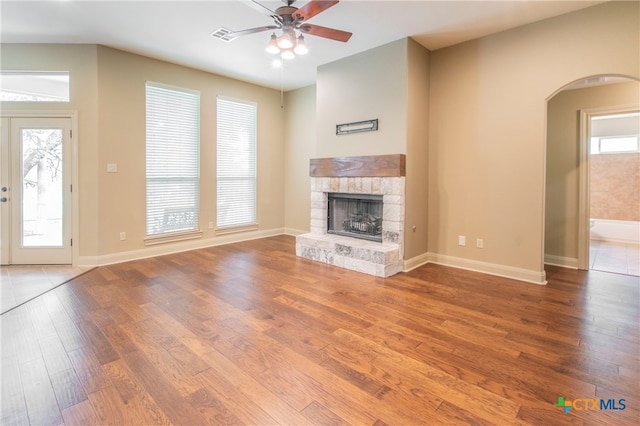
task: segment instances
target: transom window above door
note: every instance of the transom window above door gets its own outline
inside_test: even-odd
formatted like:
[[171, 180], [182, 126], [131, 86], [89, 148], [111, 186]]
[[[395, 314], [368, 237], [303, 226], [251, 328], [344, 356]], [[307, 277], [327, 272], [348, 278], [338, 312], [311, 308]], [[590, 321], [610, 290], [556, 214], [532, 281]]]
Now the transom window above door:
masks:
[[0, 101], [9, 102], [70, 102], [70, 76], [68, 71], [0, 71]]

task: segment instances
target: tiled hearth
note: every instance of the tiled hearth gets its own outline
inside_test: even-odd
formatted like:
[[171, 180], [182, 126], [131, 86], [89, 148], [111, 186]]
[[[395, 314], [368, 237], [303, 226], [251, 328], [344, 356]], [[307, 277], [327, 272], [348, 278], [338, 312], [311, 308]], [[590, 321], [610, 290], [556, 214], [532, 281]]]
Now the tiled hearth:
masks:
[[[387, 277], [402, 271], [403, 253], [405, 195], [404, 155], [389, 156], [345, 157], [330, 159], [312, 160], [311, 175], [311, 215], [310, 232], [296, 237], [296, 254], [301, 257], [320, 262], [381, 277]], [[361, 194], [383, 195], [382, 243], [352, 237], [327, 234], [328, 193]]]

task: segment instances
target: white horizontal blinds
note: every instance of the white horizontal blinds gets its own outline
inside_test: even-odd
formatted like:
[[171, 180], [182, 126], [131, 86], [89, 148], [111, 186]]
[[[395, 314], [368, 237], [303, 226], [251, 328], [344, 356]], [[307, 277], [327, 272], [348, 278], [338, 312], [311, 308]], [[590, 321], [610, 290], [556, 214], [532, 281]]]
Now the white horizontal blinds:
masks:
[[257, 123], [257, 103], [242, 101], [222, 97], [218, 97], [217, 102], [217, 228], [248, 225], [256, 223], [256, 167]]
[[199, 159], [200, 97], [199, 92], [147, 82], [146, 87], [146, 185], [147, 221], [146, 232], [148, 236], [156, 236], [171, 233], [195, 231], [199, 229]]

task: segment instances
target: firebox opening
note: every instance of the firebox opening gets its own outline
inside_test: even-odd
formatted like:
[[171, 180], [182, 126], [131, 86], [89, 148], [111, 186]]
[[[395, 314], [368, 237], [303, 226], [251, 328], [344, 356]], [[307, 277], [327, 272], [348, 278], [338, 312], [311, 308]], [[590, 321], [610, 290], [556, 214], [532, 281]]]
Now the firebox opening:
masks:
[[383, 195], [328, 193], [328, 214], [327, 231], [328, 233], [365, 239], [373, 241], [382, 242]]

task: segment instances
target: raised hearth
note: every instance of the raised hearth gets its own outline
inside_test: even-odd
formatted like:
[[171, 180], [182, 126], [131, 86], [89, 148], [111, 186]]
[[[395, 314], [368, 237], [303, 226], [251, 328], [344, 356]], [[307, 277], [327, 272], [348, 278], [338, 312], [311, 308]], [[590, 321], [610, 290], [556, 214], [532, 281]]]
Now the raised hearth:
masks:
[[[391, 155], [356, 157], [346, 157], [311, 160], [311, 217], [310, 232], [296, 237], [296, 254], [301, 257], [381, 277], [387, 277], [402, 271], [403, 255], [405, 192], [405, 155]], [[328, 199], [330, 194], [355, 194], [382, 197], [381, 241], [371, 241], [353, 237], [328, 233]]]

